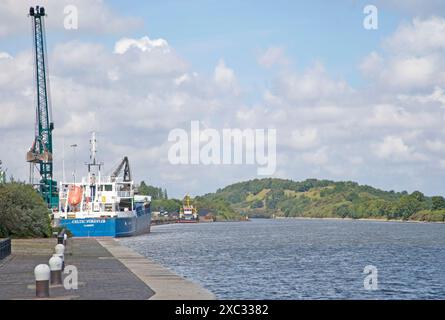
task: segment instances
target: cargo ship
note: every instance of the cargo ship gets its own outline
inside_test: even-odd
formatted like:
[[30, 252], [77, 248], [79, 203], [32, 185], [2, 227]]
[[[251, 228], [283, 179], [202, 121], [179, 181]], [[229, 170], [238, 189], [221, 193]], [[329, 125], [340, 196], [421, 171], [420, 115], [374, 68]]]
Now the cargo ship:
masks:
[[195, 223], [199, 222], [199, 217], [197, 211], [197, 209], [191, 204], [191, 200], [189, 195], [186, 195], [183, 201], [183, 205], [180, 210], [179, 215], [177, 222], [180, 223]]
[[88, 174], [77, 182], [74, 174], [72, 182], [61, 182], [59, 189], [59, 209], [54, 216], [59, 226], [67, 228], [75, 237], [123, 237], [137, 235], [150, 232], [151, 218], [151, 197], [147, 195], [141, 195], [135, 194], [135, 187], [132, 178], [128, 158], [124, 157], [115, 170], [108, 176], [102, 176], [101, 171], [103, 164], [96, 161], [96, 139], [94, 131], [90, 143], [90, 161], [87, 165], [88, 169]]

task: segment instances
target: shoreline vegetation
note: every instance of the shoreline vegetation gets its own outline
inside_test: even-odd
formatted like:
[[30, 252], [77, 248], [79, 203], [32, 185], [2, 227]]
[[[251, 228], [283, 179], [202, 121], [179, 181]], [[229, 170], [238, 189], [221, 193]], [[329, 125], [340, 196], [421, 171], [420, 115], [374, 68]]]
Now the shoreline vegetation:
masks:
[[328, 218], [387, 221], [445, 222], [445, 198], [441, 196], [428, 197], [418, 190], [411, 193], [405, 191], [399, 192], [382, 190], [366, 185], [360, 185], [356, 182], [309, 179], [300, 182], [286, 179], [266, 178], [252, 180], [233, 184], [198, 198], [226, 203], [235, 211], [237, 215], [252, 218]]
[[273, 219], [282, 220], [290, 219], [305, 220], [339, 220], [344, 221], [342, 220], [351, 221], [359, 221], [380, 222], [386, 222], [407, 223], [433, 223], [444, 224], [445, 222], [445, 221], [432, 221], [412, 220], [392, 219], [380, 218], [382, 219], [376, 218], [361, 218], [355, 219], [351, 218], [329, 217], [324, 218], [310, 217], [276, 217]]
[[[211, 214], [215, 221], [241, 221], [250, 218], [319, 218], [382, 221], [423, 222], [445, 222], [445, 198], [441, 196], [426, 197], [421, 191], [405, 192], [385, 191], [369, 186], [351, 182], [310, 179], [299, 181], [271, 178], [265, 178], [236, 183], [211, 193], [195, 197], [192, 203], [205, 214]], [[55, 229], [51, 228], [51, 223], [45, 203], [32, 187], [24, 183], [11, 181], [0, 185], [0, 237], [26, 238], [39, 237], [50, 237]], [[182, 200], [168, 198], [167, 190], [146, 185], [142, 180], [138, 188], [140, 194], [152, 195], [152, 211], [178, 212], [182, 204]]]

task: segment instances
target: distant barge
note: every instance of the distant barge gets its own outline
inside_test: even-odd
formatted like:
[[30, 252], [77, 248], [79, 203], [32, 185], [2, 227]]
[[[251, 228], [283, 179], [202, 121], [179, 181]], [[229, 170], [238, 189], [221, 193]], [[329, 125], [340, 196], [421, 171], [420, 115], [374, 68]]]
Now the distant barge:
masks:
[[177, 222], [180, 223], [195, 223], [199, 222], [199, 216], [197, 212], [197, 209], [191, 204], [191, 200], [189, 195], [187, 194], [184, 199], [183, 201], [183, 205], [180, 210], [179, 216]]

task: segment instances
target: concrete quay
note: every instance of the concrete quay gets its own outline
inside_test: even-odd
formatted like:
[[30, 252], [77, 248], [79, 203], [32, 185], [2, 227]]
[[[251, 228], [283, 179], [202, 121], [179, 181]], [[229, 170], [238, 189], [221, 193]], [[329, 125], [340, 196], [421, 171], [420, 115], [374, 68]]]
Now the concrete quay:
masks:
[[136, 252], [122, 245], [116, 240], [112, 238], [104, 238], [97, 241], [104, 247], [116, 258], [120, 261], [142, 281], [154, 291], [154, 295], [149, 299], [154, 300], [212, 300], [216, 298], [211, 292], [194, 283], [179, 276], [162, 266], [148, 259]]
[[[65, 266], [71, 265], [76, 267], [78, 272], [78, 289], [67, 290], [62, 286], [51, 286], [49, 299], [62, 300], [176, 300], [215, 299], [214, 295], [207, 290], [174, 274], [167, 269], [149, 260], [128, 248], [121, 245], [118, 240], [107, 238], [96, 239], [90, 238], [75, 238], [68, 240], [65, 252]], [[34, 267], [40, 263], [48, 264], [48, 260], [54, 252], [54, 248], [57, 243], [57, 239], [12, 239], [12, 252], [10, 256], [0, 261], [0, 300], [10, 300], [35, 299], [35, 290]]]

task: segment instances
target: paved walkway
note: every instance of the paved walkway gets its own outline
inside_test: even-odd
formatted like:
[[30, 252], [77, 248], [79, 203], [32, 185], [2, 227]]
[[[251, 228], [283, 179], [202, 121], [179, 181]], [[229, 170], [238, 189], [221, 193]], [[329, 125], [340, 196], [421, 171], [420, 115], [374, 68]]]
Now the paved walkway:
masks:
[[[83, 239], [69, 239], [65, 256], [65, 265], [73, 265], [77, 268], [79, 285], [78, 290], [66, 290], [62, 287], [51, 287], [50, 294], [52, 299], [113, 299], [147, 300], [155, 293], [149, 287], [127, 268], [124, 264], [114, 257], [94, 239], [81, 238]], [[41, 263], [47, 263], [54, 251], [57, 239], [47, 239], [12, 240], [12, 255], [0, 261], [0, 299], [35, 299], [35, 283], [33, 271], [35, 266]]]

